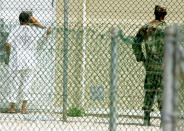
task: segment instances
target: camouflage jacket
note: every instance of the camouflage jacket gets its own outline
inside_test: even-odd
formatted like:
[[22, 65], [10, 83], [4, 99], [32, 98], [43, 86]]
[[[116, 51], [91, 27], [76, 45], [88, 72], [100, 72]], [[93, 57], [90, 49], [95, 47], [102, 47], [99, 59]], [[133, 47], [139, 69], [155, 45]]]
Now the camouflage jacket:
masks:
[[[163, 71], [163, 66], [164, 48], [165, 30], [167, 26], [167, 25], [164, 21], [160, 21], [154, 20], [147, 24], [142, 27], [138, 32], [134, 40], [134, 42], [132, 46], [133, 50], [133, 52], [135, 55], [138, 62], [141, 61], [143, 61], [146, 69], [146, 71]], [[143, 51], [142, 43], [144, 43], [144, 45], [145, 51]]]

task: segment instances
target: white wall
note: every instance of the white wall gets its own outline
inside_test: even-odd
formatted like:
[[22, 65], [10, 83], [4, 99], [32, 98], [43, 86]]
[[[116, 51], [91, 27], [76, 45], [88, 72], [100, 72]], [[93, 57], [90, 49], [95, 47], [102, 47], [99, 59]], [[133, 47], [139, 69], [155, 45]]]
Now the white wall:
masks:
[[1, 14], [0, 18], [4, 18], [7, 23], [13, 23], [18, 22], [18, 17], [21, 11], [28, 10], [28, 11], [32, 10], [33, 11], [33, 15], [39, 20], [43, 23], [49, 25], [49, 22], [53, 21], [53, 17], [55, 17], [55, 2], [52, 6], [53, 1], [52, 3], [53, 0], [0, 0], [0, 10]]

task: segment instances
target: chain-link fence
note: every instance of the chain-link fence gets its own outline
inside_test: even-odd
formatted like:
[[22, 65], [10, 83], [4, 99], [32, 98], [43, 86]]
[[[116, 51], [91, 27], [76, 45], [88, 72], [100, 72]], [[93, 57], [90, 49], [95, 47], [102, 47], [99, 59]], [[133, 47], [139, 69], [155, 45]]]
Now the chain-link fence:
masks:
[[[137, 62], [137, 58], [136, 53], [139, 40], [137, 36], [139, 29], [154, 19], [154, 6], [160, 2], [165, 5], [167, 9], [167, 13], [164, 24], [164, 28], [166, 27], [165, 23], [170, 24], [174, 22], [182, 23], [183, 19], [183, 1], [167, 1], [139, 0], [134, 1], [120, 0], [113, 1], [107, 0], [101, 1], [95, 0], [91, 1], [81, 0], [82, 1], [66, 0], [62, 1], [56, 0], [9, 0], [7, 1], [0, 1], [0, 21], [1, 37], [0, 54], [1, 58], [0, 97], [1, 101], [0, 106], [1, 111], [0, 116], [2, 130], [66, 130], [133, 130], [160, 130], [161, 114], [157, 105], [159, 95], [151, 96], [152, 102], [150, 110], [150, 122], [144, 124], [145, 113], [148, 109], [144, 106], [146, 96], [145, 83], [145, 78], [151, 78], [151, 81], [159, 79], [160, 75], [155, 75], [150, 77], [146, 77], [147, 71], [143, 62]], [[147, 44], [141, 44], [144, 45], [142, 53], [146, 56], [146, 48]], [[27, 12], [20, 17], [22, 11]], [[159, 66], [163, 63], [153, 63]], [[115, 33], [111, 33], [115, 27]], [[159, 28], [159, 32], [165, 29]], [[26, 18], [30, 18], [25, 22]], [[152, 43], [159, 43], [155, 41]]]

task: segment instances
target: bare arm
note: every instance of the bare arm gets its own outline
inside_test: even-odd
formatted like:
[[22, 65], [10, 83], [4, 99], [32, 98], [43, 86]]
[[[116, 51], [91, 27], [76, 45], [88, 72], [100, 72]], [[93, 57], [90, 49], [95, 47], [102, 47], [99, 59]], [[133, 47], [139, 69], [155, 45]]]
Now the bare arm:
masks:
[[38, 22], [34, 17], [31, 17], [29, 23], [34, 25], [35, 26], [39, 27], [40, 28], [46, 28]]
[[[33, 17], [30, 18], [30, 23], [31, 23], [35, 26], [43, 29], [46, 28], [46, 27], [42, 25]], [[49, 29], [47, 29], [47, 33], [45, 34], [50, 35], [51, 34], [51, 30]]]
[[[8, 55], [8, 59], [9, 59], [10, 53], [10, 47], [11, 49], [10, 43], [6, 43], [6, 51]], [[6, 64], [8, 64], [6, 60], [5, 63]]]
[[10, 54], [10, 43], [6, 43], [6, 50], [8, 54], [9, 56]]

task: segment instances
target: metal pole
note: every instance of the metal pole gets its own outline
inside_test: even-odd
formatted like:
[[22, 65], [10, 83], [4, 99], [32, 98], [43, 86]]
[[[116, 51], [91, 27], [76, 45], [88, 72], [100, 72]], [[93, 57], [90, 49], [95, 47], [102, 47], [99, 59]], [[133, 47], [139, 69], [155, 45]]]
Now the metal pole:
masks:
[[84, 104], [85, 94], [85, 72], [86, 58], [86, 0], [83, 0], [83, 31], [82, 46], [82, 79], [81, 83], [82, 87], [82, 107], [83, 107], [85, 103]]
[[110, 117], [109, 130], [112, 131], [116, 131], [117, 123], [116, 124], [117, 114], [117, 85], [118, 73], [117, 68], [118, 70], [118, 41], [117, 39], [118, 35], [118, 31], [117, 29], [113, 29], [112, 32], [112, 36], [111, 40], [112, 38], [111, 47], [111, 65], [110, 80], [111, 78], [110, 85]]
[[176, 107], [177, 101], [176, 103], [177, 83], [177, 74], [176, 59], [177, 55], [175, 54], [177, 53], [176, 48], [178, 39], [177, 36], [177, 26], [175, 25], [173, 26], [167, 30], [166, 35], [166, 42], [165, 55], [165, 59], [164, 63], [165, 67], [164, 74], [164, 95], [163, 112], [163, 131], [175, 131], [176, 129], [176, 122], [177, 118]]
[[67, 89], [68, 77], [67, 79], [68, 75], [68, 7], [69, 9], [68, 2], [69, 4], [68, 0], [64, 0], [64, 52], [63, 67], [63, 121], [67, 121]]
[[178, 64], [179, 60], [179, 54], [177, 46], [178, 48], [178, 40], [179, 42], [178, 33], [178, 29], [179, 29], [177, 24], [174, 24], [174, 28], [173, 26], [175, 33], [175, 39], [173, 45], [174, 43], [174, 64], [173, 75], [174, 77], [173, 82], [174, 80], [173, 87], [173, 108], [174, 110], [173, 115], [172, 119], [173, 117], [172, 124], [173, 122], [173, 127], [172, 131], [176, 131], [177, 125], [177, 121], [178, 115], [177, 110], [178, 112], [177, 108], [178, 110], [177, 106], [178, 104], [177, 100], [178, 102], [178, 85], [179, 87], [178, 83], [179, 82], [178, 79], [179, 62]]

